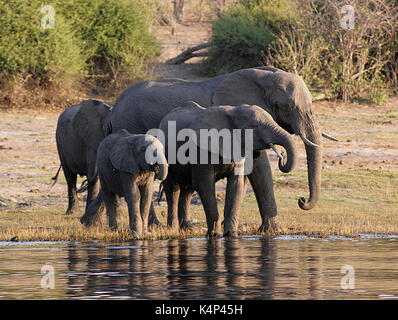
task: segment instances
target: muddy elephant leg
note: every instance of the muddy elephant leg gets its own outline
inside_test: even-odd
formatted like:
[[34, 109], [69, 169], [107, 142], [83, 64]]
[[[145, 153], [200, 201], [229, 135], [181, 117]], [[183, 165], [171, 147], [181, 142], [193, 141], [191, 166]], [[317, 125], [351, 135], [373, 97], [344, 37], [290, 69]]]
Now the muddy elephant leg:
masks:
[[178, 229], [178, 204], [180, 192], [180, 186], [178, 185], [172, 184], [169, 180], [168, 182], [167, 179], [163, 182], [164, 184], [164, 189], [167, 201], [168, 212], [167, 219], [167, 226], [170, 228], [174, 229]]
[[238, 233], [238, 226], [239, 212], [246, 188], [245, 185], [245, 176], [241, 175], [232, 175], [228, 177], [227, 182], [226, 194], [224, 210], [224, 237], [237, 237]]
[[105, 203], [106, 211], [108, 218], [108, 224], [110, 229], [114, 231], [116, 231], [118, 226], [117, 225], [116, 213], [117, 203], [117, 196], [113, 193], [106, 191], [108, 190], [104, 190], [102, 191], [103, 195], [103, 199]]
[[260, 232], [265, 232], [271, 229], [277, 230], [278, 226], [276, 221], [277, 211], [273, 187], [272, 173], [268, 157], [266, 151], [262, 151], [260, 157], [254, 160], [253, 165], [253, 169], [252, 173], [248, 176], [252, 187], [256, 197], [262, 219], [262, 223], [260, 227]]
[[117, 196], [116, 207], [116, 218], [123, 216], [124, 212], [123, 208], [122, 207], [124, 202], [124, 198], [120, 196]]
[[143, 231], [143, 227], [141, 214], [140, 209], [140, 191], [135, 178], [133, 178], [131, 174], [125, 173], [120, 173], [121, 181], [123, 189], [124, 196], [127, 203], [129, 215], [129, 223], [130, 231], [133, 237], [138, 238], [142, 236]]
[[146, 235], [148, 231], [148, 220], [150, 208], [152, 202], [153, 190], [153, 179], [149, 179], [149, 181], [144, 185], [139, 187], [140, 191], [140, 210], [142, 222], [142, 231], [143, 235]]
[[149, 226], [153, 226], [162, 227], [162, 225], [158, 219], [156, 215], [156, 213], [152, 202], [151, 200], [150, 207], [149, 216], [148, 220], [148, 224]]
[[86, 162], [88, 164], [87, 173], [88, 186], [87, 187], [87, 192], [86, 211], [90, 204], [98, 195], [100, 188], [100, 184], [98, 176], [97, 168], [96, 163], [96, 159], [97, 153], [91, 150], [89, 150], [87, 155]]
[[151, 226], [162, 227], [162, 225], [158, 219], [156, 215], [156, 214], [153, 203], [151, 200], [150, 204], [150, 208], [148, 222], [148, 226], [151, 227]]
[[201, 199], [204, 209], [206, 216], [208, 230], [207, 235], [208, 238], [217, 238], [221, 237], [221, 222], [218, 211], [216, 198], [215, 187], [214, 168], [210, 165], [195, 165], [192, 171], [192, 177], [193, 183]]
[[[97, 172], [95, 166], [90, 166], [88, 172], [87, 177], [88, 183], [88, 187], [85, 213], [82, 219], [85, 220], [88, 225], [94, 224], [98, 222], [103, 211], [104, 211], [104, 206], [102, 202], [96, 205], [97, 208], [96, 211], [91, 210], [90, 215], [86, 215], [89, 207], [93, 201], [97, 200], [102, 200], [102, 196], [98, 198], [100, 191], [100, 183]], [[89, 159], [87, 159], [87, 163], [93, 163], [94, 160]], [[118, 207], [118, 202], [116, 204]], [[117, 213], [117, 208], [116, 211]]]
[[180, 195], [178, 205], [178, 215], [179, 225], [181, 229], [192, 229], [192, 222], [190, 218], [190, 203], [193, 193], [193, 191], [187, 188], [182, 188], [181, 192], [180, 190]]
[[80, 222], [86, 226], [87, 227], [95, 225], [99, 223], [101, 215], [100, 214], [104, 209], [103, 193], [100, 191], [96, 198], [90, 202], [90, 204], [86, 209], [85, 214], [81, 217]]
[[88, 178], [87, 196], [86, 205], [86, 212], [91, 202], [95, 199], [96, 199], [99, 193], [100, 187], [100, 185], [98, 177], [93, 177], [95, 178]]
[[65, 214], [68, 215], [76, 213], [80, 212], [79, 211], [79, 206], [78, 201], [76, 184], [77, 180], [77, 174], [72, 172], [67, 166], [62, 165], [63, 170], [65, 178], [67, 183], [68, 191], [68, 207]]

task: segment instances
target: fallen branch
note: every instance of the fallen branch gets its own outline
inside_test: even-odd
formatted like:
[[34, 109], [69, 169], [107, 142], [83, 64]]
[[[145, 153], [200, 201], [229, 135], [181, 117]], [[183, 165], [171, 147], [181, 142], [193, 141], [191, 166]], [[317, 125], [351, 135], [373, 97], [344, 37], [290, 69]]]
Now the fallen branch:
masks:
[[212, 43], [204, 43], [197, 46], [189, 48], [174, 58], [172, 58], [166, 61], [166, 64], [179, 64], [184, 62], [194, 57], [203, 57], [208, 55], [208, 52], [196, 53], [195, 52], [209, 47], [212, 46]]

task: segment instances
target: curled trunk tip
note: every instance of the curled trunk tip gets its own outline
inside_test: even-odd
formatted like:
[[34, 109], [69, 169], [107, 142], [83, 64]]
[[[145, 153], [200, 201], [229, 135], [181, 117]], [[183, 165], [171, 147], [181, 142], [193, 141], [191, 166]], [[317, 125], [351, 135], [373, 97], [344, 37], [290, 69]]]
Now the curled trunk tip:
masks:
[[317, 202], [312, 200], [308, 201], [303, 197], [301, 197], [300, 199], [299, 197], [298, 203], [299, 207], [303, 210], [310, 210], [315, 207], [315, 206]]

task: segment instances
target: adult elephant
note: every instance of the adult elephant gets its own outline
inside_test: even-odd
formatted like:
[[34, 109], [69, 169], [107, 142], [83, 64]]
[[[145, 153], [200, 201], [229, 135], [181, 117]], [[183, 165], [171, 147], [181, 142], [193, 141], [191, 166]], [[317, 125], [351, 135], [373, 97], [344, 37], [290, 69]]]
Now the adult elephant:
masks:
[[[239, 105], [243, 104], [258, 105], [264, 109], [272, 116], [276, 123], [290, 133], [300, 136], [305, 145], [307, 158], [309, 189], [309, 199], [301, 198], [297, 201], [301, 209], [308, 210], [312, 209], [318, 201], [320, 193], [322, 156], [321, 143], [321, 132], [312, 107], [311, 95], [302, 78], [295, 74], [268, 67], [259, 67], [239, 70], [235, 72], [215, 77], [209, 80], [196, 82], [177, 79], [170, 79], [141, 82], [125, 90], [118, 98], [111, 118], [112, 130], [126, 129], [132, 133], [145, 133], [150, 129], [158, 127], [161, 119], [174, 108], [183, 106], [185, 102], [192, 100], [205, 107], [216, 105]], [[250, 182], [254, 191], [262, 218], [261, 231], [266, 231], [271, 227], [276, 228], [277, 209], [273, 189], [271, 170], [266, 152], [262, 151], [253, 164], [253, 170], [249, 177]], [[187, 217], [185, 221], [180, 221], [182, 227], [188, 223], [188, 215], [179, 214], [180, 219]], [[188, 204], [181, 204], [181, 212]]]
[[[78, 212], [79, 210], [76, 186], [77, 175], [86, 176], [88, 181], [87, 186], [88, 192], [87, 196], [86, 209], [99, 192], [99, 186], [96, 162], [97, 152], [98, 146], [107, 133], [107, 127], [112, 107], [98, 100], [86, 100], [78, 104], [70, 107], [61, 113], [57, 122], [56, 135], [56, 140], [59, 157], [68, 187], [68, 207], [65, 214], [70, 214]], [[53, 179], [56, 181], [59, 171]]]
[[[290, 172], [296, 164], [297, 154], [292, 136], [280, 127], [276, 123], [268, 113], [258, 106], [243, 105], [239, 106], [215, 106], [211, 108], [204, 108], [193, 102], [188, 102], [184, 107], [173, 109], [161, 122], [159, 127], [169, 163], [169, 174], [163, 183], [168, 205], [168, 226], [173, 227], [178, 227], [178, 203], [191, 196], [193, 192], [197, 191], [201, 199], [205, 211], [208, 230], [207, 237], [212, 238], [221, 236], [220, 229], [220, 222], [216, 199], [215, 184], [218, 180], [226, 178], [227, 182], [224, 212], [224, 236], [235, 237], [238, 233], [238, 222], [240, 206], [246, 189], [245, 176], [245, 170], [250, 171], [251, 165], [249, 159], [253, 153], [270, 148], [275, 149], [274, 144], [282, 146], [286, 151], [286, 162], [281, 155], [279, 162], [279, 167], [282, 172]], [[187, 139], [181, 141], [176, 133], [183, 133], [184, 128]]]

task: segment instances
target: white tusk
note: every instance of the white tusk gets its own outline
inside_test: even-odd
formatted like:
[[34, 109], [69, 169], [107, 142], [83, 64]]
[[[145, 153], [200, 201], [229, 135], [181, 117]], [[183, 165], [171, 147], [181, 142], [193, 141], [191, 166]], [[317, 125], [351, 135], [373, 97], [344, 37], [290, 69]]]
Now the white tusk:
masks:
[[301, 135], [300, 136], [304, 143], [308, 146], [316, 147], [320, 147], [320, 146], [312, 142], [305, 137], [306, 136]]
[[323, 137], [333, 141], [338, 141], [338, 139], [333, 137], [334, 136], [331, 136], [328, 134], [324, 132], [322, 132], [322, 135]]
[[283, 156], [276, 148], [271, 142], [270, 144], [269, 144], [273, 151], [277, 154], [278, 158], [283, 160]]

